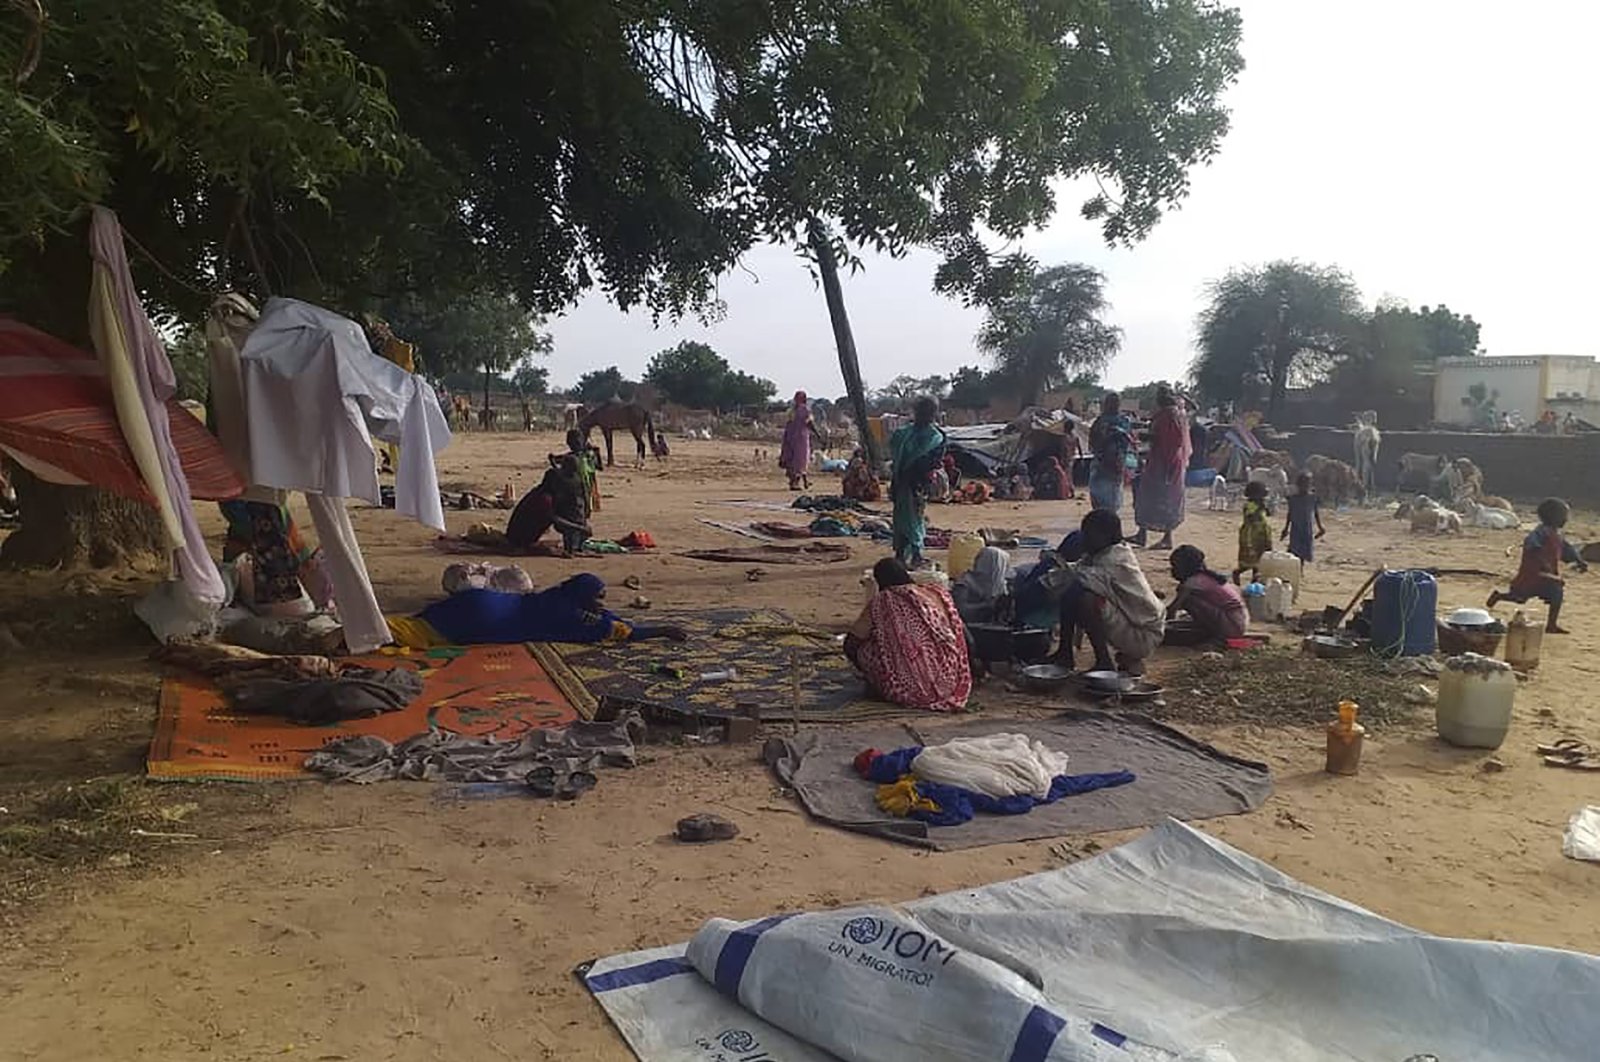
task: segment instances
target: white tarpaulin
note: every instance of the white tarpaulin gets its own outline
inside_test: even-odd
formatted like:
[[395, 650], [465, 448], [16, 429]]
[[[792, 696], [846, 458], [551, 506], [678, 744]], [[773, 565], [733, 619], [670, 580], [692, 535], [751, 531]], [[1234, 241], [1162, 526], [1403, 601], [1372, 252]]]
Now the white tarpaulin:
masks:
[[[951, 948], [979, 954], [1036, 987], [1043, 1007], [1073, 1027], [1084, 1023], [1176, 1057], [1234, 1058], [1242, 1062], [1396, 1062], [1429, 1054], [1444, 1062], [1576, 1062], [1595, 1058], [1600, 1036], [1600, 958], [1515, 944], [1439, 938], [1402, 926], [1294, 881], [1264, 863], [1174, 821], [1129, 844], [1064, 869], [906, 904], [896, 911]], [[792, 992], [816, 998], [811, 1038], [797, 1025], [793, 1006], [770, 1011], [800, 1036], [787, 1034], [718, 990], [715, 982], [756, 1000], [739, 982], [761, 967], [761, 938], [785, 918], [705, 930], [744, 938], [728, 962], [746, 967], [740, 977], [699, 955], [713, 976], [701, 976], [681, 945], [601, 959], [584, 973], [587, 985], [643, 1062], [820, 1062], [840, 1057], [804, 1043], [809, 1038], [839, 1044], [841, 1021], [870, 1021], [859, 1042], [883, 1045], [896, 1023], [908, 1028], [911, 1040], [941, 982], [907, 974], [906, 962], [884, 967], [870, 992], [852, 975], [853, 1000], [829, 1000], [829, 961], [861, 963], [835, 945], [791, 972]], [[1119, 1056], [1016, 1053], [1037, 1046], [1019, 1032], [1013, 1051], [992, 1055], [959, 1054], [923, 1039], [912, 1052], [877, 1055], [872, 1062], [990, 1062], [994, 1059]]]

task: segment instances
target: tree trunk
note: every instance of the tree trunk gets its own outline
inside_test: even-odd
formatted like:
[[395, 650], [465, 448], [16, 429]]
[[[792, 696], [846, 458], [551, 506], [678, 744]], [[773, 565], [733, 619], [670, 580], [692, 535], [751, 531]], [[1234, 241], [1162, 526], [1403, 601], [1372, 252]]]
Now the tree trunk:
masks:
[[861, 444], [872, 466], [878, 467], [884, 458], [869, 430], [866, 399], [855, 346], [842, 295], [837, 263], [832, 246], [820, 222], [813, 221], [808, 228], [808, 242], [816, 258], [833, 329], [842, 373], [854, 415]]
[[1275, 354], [1272, 364], [1271, 378], [1269, 382], [1270, 389], [1266, 414], [1267, 421], [1275, 426], [1279, 424], [1287, 389], [1287, 380], [1293, 357], [1292, 351], [1288, 357], [1281, 357]]
[[135, 567], [148, 570], [170, 567], [170, 550], [156, 509], [99, 489], [58, 485], [39, 480], [23, 469], [12, 467], [11, 474], [21, 516], [21, 526], [0, 543], [0, 567], [15, 568]]

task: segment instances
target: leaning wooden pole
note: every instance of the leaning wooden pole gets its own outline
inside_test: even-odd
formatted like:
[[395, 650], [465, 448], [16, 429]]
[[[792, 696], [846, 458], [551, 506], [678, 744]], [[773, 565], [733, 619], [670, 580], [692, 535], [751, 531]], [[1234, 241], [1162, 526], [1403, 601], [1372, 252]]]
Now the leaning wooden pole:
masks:
[[878, 467], [884, 458], [868, 428], [868, 409], [855, 346], [843, 299], [836, 257], [826, 231], [820, 222], [813, 220], [808, 227], [808, 242], [817, 263], [834, 333], [841, 369], [861, 443], [873, 467]]

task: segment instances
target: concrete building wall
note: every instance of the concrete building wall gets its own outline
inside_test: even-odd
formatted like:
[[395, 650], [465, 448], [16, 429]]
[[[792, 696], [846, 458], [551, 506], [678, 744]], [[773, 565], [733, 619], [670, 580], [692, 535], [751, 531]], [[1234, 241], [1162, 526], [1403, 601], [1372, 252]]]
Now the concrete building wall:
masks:
[[1543, 413], [1544, 369], [1542, 358], [1471, 357], [1442, 359], [1437, 363], [1434, 394], [1434, 420], [1439, 423], [1465, 426], [1471, 423], [1471, 408], [1463, 403], [1474, 385], [1481, 384], [1495, 397], [1495, 409], [1502, 413], [1519, 411], [1525, 420], [1531, 422]]

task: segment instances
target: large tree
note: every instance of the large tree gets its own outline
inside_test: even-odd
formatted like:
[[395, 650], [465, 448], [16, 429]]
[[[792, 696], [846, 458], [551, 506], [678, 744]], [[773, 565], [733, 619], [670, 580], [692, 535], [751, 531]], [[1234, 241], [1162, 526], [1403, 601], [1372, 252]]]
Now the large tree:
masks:
[[1210, 0], [1092, 3], [1075, 0], [895, 0], [842, 4], [818, 0], [665, 0], [652, 31], [637, 38], [640, 58], [687, 114], [695, 115], [737, 176], [738, 195], [760, 236], [796, 246], [815, 263], [833, 324], [842, 370], [858, 420], [868, 412], [854, 341], [844, 306], [838, 265], [855, 263], [854, 246], [897, 254], [929, 244], [945, 256], [935, 280], [938, 289], [980, 301], [1008, 288], [1029, 265], [1019, 253], [994, 258], [978, 234], [983, 229], [1009, 242], [1054, 216], [1062, 178], [1093, 176], [1098, 189], [1081, 207], [1112, 242], [1138, 240], [1187, 189], [1188, 170], [1212, 156], [1228, 124], [1219, 96], [1241, 69], [1238, 13]]
[[492, 290], [454, 298], [442, 305], [433, 305], [415, 295], [380, 304], [379, 314], [399, 337], [415, 345], [419, 369], [434, 375], [468, 372], [478, 374], [483, 390], [483, 403], [487, 407], [490, 383], [495, 376], [510, 376], [521, 366], [551, 353], [553, 337], [539, 328], [543, 320], [532, 316], [516, 298]]
[[658, 352], [648, 365], [644, 377], [667, 400], [692, 408], [720, 411], [746, 406], [763, 404], [776, 393], [776, 386], [770, 382], [735, 369], [708, 344], [685, 339], [674, 347]]
[[1014, 290], [990, 299], [977, 345], [995, 359], [997, 376], [1027, 405], [1035, 405], [1044, 394], [1082, 373], [1099, 373], [1121, 345], [1121, 330], [1101, 320], [1108, 307], [1104, 295], [1104, 276], [1085, 265], [1067, 264], [1024, 275]]
[[458, 0], [141, 0], [79, 0], [51, 5], [46, 23], [13, 14], [0, 19], [0, 201], [0, 305], [80, 342], [87, 266], [81, 220], [87, 202], [113, 205], [139, 244], [135, 265], [151, 307], [192, 321], [217, 285], [304, 297], [347, 312], [419, 294], [433, 307], [485, 290], [515, 298], [527, 312], [556, 312], [591, 288], [654, 313], [715, 312], [715, 279], [760, 239], [799, 247], [816, 262], [858, 418], [866, 409], [838, 272], [861, 247], [897, 254], [919, 245], [943, 251], [939, 289], [975, 297], [1008, 284], [1020, 257], [992, 258], [978, 232], [1010, 240], [1054, 215], [1061, 178], [1094, 176], [1099, 191], [1082, 206], [1113, 241], [1138, 239], [1186, 191], [1188, 170], [1213, 154], [1227, 124], [1219, 96], [1240, 70], [1238, 14], [1209, 0], [1093, 3], [1071, 0], [549, 0], [536, 4], [487, 4]]
[[579, 377], [572, 390], [573, 396], [586, 406], [593, 406], [614, 399], [631, 400], [637, 388], [637, 384], [626, 379], [616, 365], [604, 369], [590, 370]]
[[1289, 385], [1322, 381], [1339, 361], [1356, 349], [1364, 313], [1355, 283], [1340, 269], [1282, 259], [1262, 266], [1237, 268], [1209, 285], [1208, 302], [1197, 323], [1199, 353], [1191, 369], [1197, 387], [1212, 400], [1238, 401], [1249, 393], [1257, 380], [1265, 383], [1268, 394], [1267, 417], [1278, 417]]

